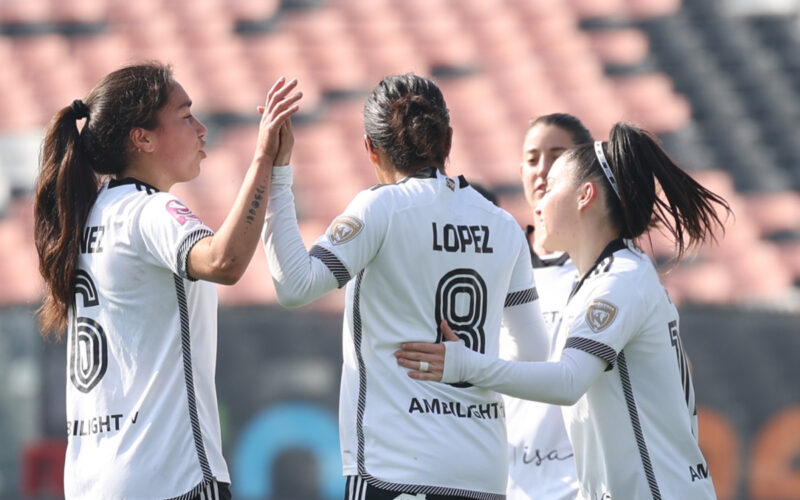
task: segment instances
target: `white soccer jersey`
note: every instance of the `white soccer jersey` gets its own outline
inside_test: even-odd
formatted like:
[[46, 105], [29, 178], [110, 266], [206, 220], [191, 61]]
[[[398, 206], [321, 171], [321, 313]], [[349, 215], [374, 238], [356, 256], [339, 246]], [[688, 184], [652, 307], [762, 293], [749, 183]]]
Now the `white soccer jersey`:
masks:
[[213, 233], [174, 196], [130, 179], [106, 183], [101, 189], [83, 230], [75, 289], [75, 303], [68, 322], [67, 421], [68, 443], [65, 466], [65, 495], [67, 499], [189, 499], [214, 478], [223, 482], [231, 482], [221, 451], [220, 429], [214, 381], [216, 357], [217, 290], [213, 283], [189, 280], [186, 270], [187, 254], [196, 242]]
[[565, 349], [578, 349], [592, 354], [608, 362], [608, 367], [575, 405], [563, 409], [568, 432], [575, 452], [581, 485], [581, 499], [714, 499], [715, 494], [706, 463], [698, 446], [694, 394], [688, 363], [678, 332], [678, 312], [661, 284], [651, 260], [642, 252], [618, 240], [609, 245], [594, 267], [578, 285], [565, 310], [562, 327], [568, 331]]
[[[507, 500], [575, 500], [578, 491], [577, 476], [574, 457], [562, 416], [561, 407], [539, 402], [520, 399], [504, 395], [506, 411], [509, 457], [509, 479], [507, 489]], [[556, 334], [562, 312], [571, 290], [577, 279], [577, 269], [567, 254], [542, 258], [531, 252], [535, 279], [539, 293], [542, 314], [549, 336], [551, 358], [556, 354]], [[508, 340], [505, 328], [501, 332], [501, 353]]]
[[[294, 287], [307, 303], [333, 287], [347, 284], [343, 342], [343, 368], [340, 399], [340, 436], [344, 475], [360, 475], [375, 487], [397, 491], [462, 496], [481, 499], [500, 499], [505, 495], [507, 472], [504, 408], [500, 395], [477, 387], [436, 384], [411, 379], [393, 356], [404, 341], [441, 341], [437, 325], [446, 318], [470, 348], [497, 357], [500, 320], [524, 311], [529, 335], [541, 335], [541, 351], [546, 351], [527, 242], [516, 220], [472, 189], [463, 178], [449, 178], [430, 167], [393, 185], [378, 186], [359, 194], [306, 255], [297, 232], [290, 186], [291, 170], [274, 169], [269, 214], [265, 228], [265, 244], [279, 299]], [[295, 284], [306, 273], [313, 276], [300, 285]], [[294, 239], [293, 251], [287, 252], [287, 239]]]

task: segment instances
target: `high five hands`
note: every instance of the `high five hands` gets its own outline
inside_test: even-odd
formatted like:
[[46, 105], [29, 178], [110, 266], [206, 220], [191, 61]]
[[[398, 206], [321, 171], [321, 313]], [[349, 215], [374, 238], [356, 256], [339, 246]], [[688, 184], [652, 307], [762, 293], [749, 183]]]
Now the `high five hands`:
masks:
[[262, 115], [259, 127], [258, 144], [256, 151], [256, 161], [259, 157], [272, 158], [272, 165], [288, 165], [290, 160], [294, 141], [291, 126], [291, 116], [297, 112], [299, 108], [297, 104], [303, 94], [299, 91], [289, 94], [297, 85], [297, 80], [293, 78], [288, 83], [284, 77], [280, 77], [273, 85], [269, 91], [264, 105], [257, 106], [257, 111]]

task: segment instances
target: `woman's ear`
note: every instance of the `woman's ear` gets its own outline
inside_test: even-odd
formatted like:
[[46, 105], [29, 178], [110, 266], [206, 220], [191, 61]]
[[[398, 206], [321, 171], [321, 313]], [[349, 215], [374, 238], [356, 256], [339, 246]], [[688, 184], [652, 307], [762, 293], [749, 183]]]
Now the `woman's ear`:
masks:
[[130, 130], [129, 137], [133, 148], [139, 152], [152, 152], [154, 148], [154, 143], [150, 135], [146, 129], [139, 127], [135, 127]]
[[367, 134], [364, 135], [365, 146], [370, 162], [374, 165], [378, 165], [380, 162], [379, 155], [376, 148]]
[[586, 181], [580, 186], [578, 194], [578, 209], [582, 210], [590, 205], [594, 201], [596, 197], [598, 192], [597, 187], [594, 182]]

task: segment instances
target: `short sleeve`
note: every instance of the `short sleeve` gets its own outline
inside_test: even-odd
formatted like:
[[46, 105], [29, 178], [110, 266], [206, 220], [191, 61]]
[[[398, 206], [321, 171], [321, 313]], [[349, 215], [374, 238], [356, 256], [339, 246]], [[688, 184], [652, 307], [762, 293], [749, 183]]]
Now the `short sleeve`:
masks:
[[321, 260], [334, 275], [340, 288], [344, 286], [352, 277], [366, 267], [378, 252], [382, 245], [390, 223], [391, 205], [386, 197], [379, 196], [376, 189], [360, 192], [343, 212], [333, 220], [323, 235], [318, 238], [308, 253]]
[[144, 248], [143, 258], [155, 264], [169, 269], [174, 273], [184, 278], [191, 279], [188, 275], [187, 268], [187, 261], [190, 250], [198, 241], [214, 234], [212, 230], [202, 223], [198, 217], [192, 213], [180, 199], [170, 193], [157, 193], [149, 199], [141, 211], [137, 227], [141, 243]]
[[636, 287], [614, 275], [608, 275], [597, 279], [591, 283], [592, 288], [586, 296], [580, 309], [571, 309], [577, 312], [569, 321], [569, 334], [564, 348], [579, 349], [599, 357], [609, 363], [608, 370], [612, 368], [620, 352], [631, 340], [639, 330], [646, 308], [642, 298]]

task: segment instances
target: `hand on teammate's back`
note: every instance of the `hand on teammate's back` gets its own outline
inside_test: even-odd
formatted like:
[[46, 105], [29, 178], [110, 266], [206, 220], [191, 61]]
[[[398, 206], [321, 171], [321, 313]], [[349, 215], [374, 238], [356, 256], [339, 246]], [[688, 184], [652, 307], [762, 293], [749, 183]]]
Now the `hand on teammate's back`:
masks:
[[[408, 375], [412, 378], [420, 380], [441, 381], [443, 377], [446, 351], [444, 343], [412, 342], [402, 343], [402, 349], [395, 352], [398, 364], [409, 369]], [[445, 342], [461, 342], [460, 338], [455, 334], [446, 321], [442, 320], [440, 326]]]

